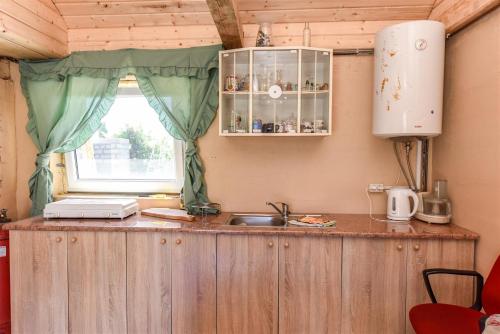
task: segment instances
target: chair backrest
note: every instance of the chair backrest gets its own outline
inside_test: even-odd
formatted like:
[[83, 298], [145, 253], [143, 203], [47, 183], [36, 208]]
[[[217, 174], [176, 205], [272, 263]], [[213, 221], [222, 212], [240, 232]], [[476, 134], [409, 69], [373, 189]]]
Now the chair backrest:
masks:
[[483, 307], [487, 314], [500, 314], [500, 255], [496, 261], [492, 268], [490, 273], [484, 285], [482, 296]]

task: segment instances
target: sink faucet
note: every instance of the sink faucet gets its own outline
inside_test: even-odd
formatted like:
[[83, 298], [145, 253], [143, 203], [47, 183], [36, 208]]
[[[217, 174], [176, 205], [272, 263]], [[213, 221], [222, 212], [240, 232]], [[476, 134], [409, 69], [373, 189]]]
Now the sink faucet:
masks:
[[285, 221], [287, 223], [288, 221], [288, 217], [290, 213], [288, 204], [281, 202], [276, 202], [276, 204], [281, 204], [282, 209], [280, 210], [274, 203], [270, 202], [266, 202], [266, 205], [272, 206], [282, 217]]

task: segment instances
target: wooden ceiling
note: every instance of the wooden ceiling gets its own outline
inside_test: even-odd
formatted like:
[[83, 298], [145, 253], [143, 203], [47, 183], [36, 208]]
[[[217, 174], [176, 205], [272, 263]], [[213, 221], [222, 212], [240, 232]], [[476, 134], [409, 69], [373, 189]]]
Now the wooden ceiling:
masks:
[[312, 44], [316, 46], [335, 48], [363, 48], [372, 46], [375, 33], [383, 27], [403, 21], [429, 18], [443, 21], [448, 26], [456, 30], [464, 24], [498, 5], [499, 0], [175, 0], [0, 0], [0, 55], [36, 58], [59, 57], [76, 50], [104, 50], [124, 48], [161, 48], [184, 47], [212, 44], [223, 42], [230, 47], [242, 45], [249, 46], [254, 44], [259, 22], [273, 22], [273, 41], [275, 45], [301, 45], [303, 22], [311, 22]]
[[[312, 22], [351, 21], [371, 21], [428, 19], [435, 0], [238, 0], [236, 4], [241, 24], [255, 24], [261, 22], [286, 23], [307, 21]], [[176, 1], [160, 0], [144, 0], [140, 1], [122, 0], [53, 0], [56, 6], [63, 17], [69, 29], [94, 28], [104, 28], [130, 26], [156, 26], [209, 25], [214, 23], [205, 0], [180, 0]]]

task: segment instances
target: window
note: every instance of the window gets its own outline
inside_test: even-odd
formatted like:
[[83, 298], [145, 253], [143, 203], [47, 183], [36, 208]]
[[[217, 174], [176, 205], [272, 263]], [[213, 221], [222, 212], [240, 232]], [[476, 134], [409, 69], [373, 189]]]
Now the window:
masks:
[[102, 120], [102, 126], [83, 146], [76, 150], [65, 155], [66, 160], [69, 191], [131, 193], [179, 192], [182, 186], [183, 178], [183, 144], [169, 135], [160, 122], [157, 114], [150, 106], [138, 87], [136, 82], [131, 88], [130, 81], [126, 86], [121, 82], [116, 99], [106, 116]]

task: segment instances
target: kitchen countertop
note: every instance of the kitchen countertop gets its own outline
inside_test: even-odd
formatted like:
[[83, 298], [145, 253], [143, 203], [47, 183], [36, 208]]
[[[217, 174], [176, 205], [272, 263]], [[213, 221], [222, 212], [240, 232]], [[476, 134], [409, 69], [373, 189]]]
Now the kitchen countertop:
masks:
[[[336, 220], [336, 227], [302, 227], [298, 226], [278, 227], [248, 227], [227, 225], [231, 213], [224, 212], [217, 216], [209, 216], [206, 223], [202, 223], [199, 216], [194, 222], [187, 222], [155, 218], [136, 214], [123, 220], [109, 219], [54, 219], [46, 220], [41, 217], [34, 217], [10, 223], [4, 225], [2, 229], [11, 230], [50, 231], [97, 231], [120, 232], [164, 232], [168, 231], [177, 232], [229, 234], [301, 235], [324, 235], [352, 237], [406, 238], [437, 239], [475, 240], [479, 238], [478, 234], [453, 224], [440, 225], [430, 224], [414, 220], [407, 224], [381, 222], [371, 219], [367, 214], [325, 214], [328, 218]], [[382, 215], [377, 218], [384, 218]]]

